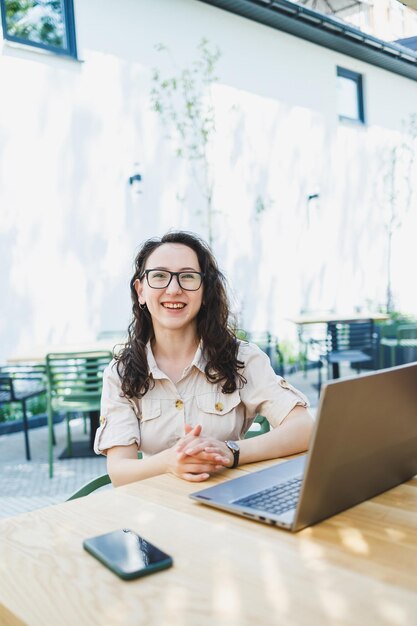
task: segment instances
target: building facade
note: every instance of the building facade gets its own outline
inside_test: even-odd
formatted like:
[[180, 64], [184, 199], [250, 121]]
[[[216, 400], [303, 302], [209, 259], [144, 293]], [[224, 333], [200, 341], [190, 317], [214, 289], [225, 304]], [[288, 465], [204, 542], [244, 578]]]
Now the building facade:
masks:
[[[153, 70], [169, 77], [199, 60], [199, 45], [204, 38], [221, 52], [211, 90], [216, 129], [208, 150], [213, 179], [212, 226], [213, 247], [229, 280], [234, 307], [240, 317], [240, 326], [250, 330], [268, 330], [281, 337], [294, 331], [286, 319], [302, 310], [384, 308], [389, 275], [395, 307], [405, 312], [417, 312], [417, 295], [410, 285], [410, 269], [417, 264], [415, 237], [417, 230], [417, 150], [413, 126], [417, 110], [417, 55], [412, 51], [387, 58], [389, 69], [268, 23], [244, 14], [251, 2], [241, 2], [242, 13], [230, 10], [225, 4], [186, 0], [74, 0], [73, 34], [45, 47], [30, 46], [5, 36], [0, 43], [0, 243], [2, 311], [0, 326], [0, 359], [30, 345], [90, 340], [103, 330], [125, 329], [130, 317], [129, 281], [134, 254], [142, 240], [174, 228], [192, 230], [207, 238], [206, 202], [193, 163], [176, 156], [172, 135], [152, 107]], [[281, 9], [292, 4], [283, 0], [275, 3]], [[169, 54], [157, 50], [158, 43], [168, 47]], [[298, 27], [303, 33], [307, 27], [300, 17]], [[73, 36], [75, 48], [65, 47]]]

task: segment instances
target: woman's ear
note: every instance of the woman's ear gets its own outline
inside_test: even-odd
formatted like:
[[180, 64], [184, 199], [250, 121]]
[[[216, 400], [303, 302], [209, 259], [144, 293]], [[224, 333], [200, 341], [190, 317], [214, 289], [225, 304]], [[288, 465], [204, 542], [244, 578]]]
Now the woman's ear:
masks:
[[140, 304], [145, 304], [145, 300], [143, 296], [143, 287], [141, 281], [138, 279], [136, 279], [134, 283], [134, 287], [138, 297], [139, 303]]

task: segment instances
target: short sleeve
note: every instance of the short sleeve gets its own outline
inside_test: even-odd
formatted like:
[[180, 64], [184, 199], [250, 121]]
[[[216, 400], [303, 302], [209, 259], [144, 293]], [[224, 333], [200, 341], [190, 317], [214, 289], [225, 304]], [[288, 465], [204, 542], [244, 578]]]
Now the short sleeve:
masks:
[[100, 426], [96, 432], [94, 446], [94, 451], [98, 454], [106, 454], [108, 449], [117, 446], [126, 446], [136, 443], [139, 449], [140, 443], [140, 432], [136, 406], [133, 401], [123, 396], [121, 389], [121, 381], [117, 371], [116, 362], [112, 361], [103, 372], [103, 385], [102, 389]]
[[241, 397], [249, 415], [253, 416], [257, 414], [263, 415], [273, 427], [279, 426], [285, 418], [295, 406], [300, 405], [308, 408], [309, 402], [305, 395], [280, 376], [276, 375], [270, 364], [269, 357], [254, 344], [241, 343], [238, 358], [246, 364], [242, 372], [247, 382], [240, 391]]

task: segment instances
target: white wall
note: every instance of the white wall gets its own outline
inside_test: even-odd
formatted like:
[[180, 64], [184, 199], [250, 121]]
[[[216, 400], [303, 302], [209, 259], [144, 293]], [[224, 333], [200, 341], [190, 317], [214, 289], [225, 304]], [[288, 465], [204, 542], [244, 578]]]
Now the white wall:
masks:
[[[219, 46], [223, 54], [218, 64], [219, 84], [213, 89], [218, 130], [214, 147], [217, 215], [214, 247], [233, 288], [243, 327], [286, 334], [292, 328], [282, 320], [303, 308], [318, 309], [334, 307], [342, 310], [381, 304], [385, 297], [386, 238], [383, 206], [377, 192], [381, 185], [381, 156], [384, 145], [397, 140], [403, 118], [417, 112], [417, 83], [383, 70], [193, 0], [79, 0], [75, 2], [79, 62], [54, 57], [4, 42], [0, 58], [0, 245], [1, 280], [0, 359], [35, 344], [93, 339], [99, 330], [125, 328], [131, 315], [128, 286], [134, 253], [143, 238], [159, 234], [172, 227], [190, 229], [205, 234], [204, 223], [197, 212], [204, 204], [190, 177], [187, 164], [176, 159], [158, 119], [150, 107], [151, 68], [166, 63], [153, 46], [161, 41], [170, 48], [180, 68], [196, 57], [196, 47], [203, 36]], [[395, 234], [394, 287], [398, 307], [417, 312], [417, 293], [410, 287], [409, 270], [416, 265], [416, 194], [401, 229]], [[364, 74], [367, 124], [363, 129], [338, 123], [335, 74], [337, 64]], [[143, 194], [135, 197], [126, 181], [139, 160], [143, 177]], [[258, 196], [265, 202], [266, 210], [258, 216], [254, 207]], [[307, 196], [319, 190], [320, 199], [307, 203]]]

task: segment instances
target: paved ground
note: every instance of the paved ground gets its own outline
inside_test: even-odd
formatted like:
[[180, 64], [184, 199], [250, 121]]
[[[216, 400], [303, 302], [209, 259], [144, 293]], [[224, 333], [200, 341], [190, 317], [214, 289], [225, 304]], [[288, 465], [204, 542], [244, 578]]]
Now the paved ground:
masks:
[[[57, 441], [55, 448], [54, 479], [48, 478], [47, 446], [47, 427], [42, 427], [30, 430], [30, 443], [32, 460], [28, 462], [25, 458], [23, 432], [0, 436], [0, 518], [10, 517], [25, 512], [64, 501], [81, 486], [93, 478], [106, 472], [106, 462], [104, 457], [100, 456], [59, 460], [58, 457], [66, 447], [65, 422], [55, 425]], [[288, 381], [302, 391], [309, 397], [313, 410], [317, 405], [317, 390], [312, 386], [317, 380], [317, 372], [311, 370], [306, 377], [301, 373], [286, 376]], [[83, 432], [83, 421], [75, 418], [72, 423], [73, 441], [88, 438]]]
[[[93, 478], [106, 472], [106, 462], [104, 457], [75, 458], [61, 461], [57, 458], [66, 447], [66, 429], [65, 422], [55, 425], [55, 430], [57, 441], [55, 448], [54, 479], [49, 479], [47, 455], [47, 427], [41, 427], [30, 430], [30, 444], [32, 460], [26, 462], [24, 447], [23, 432], [0, 436], [0, 518], [9, 517], [24, 512], [64, 501], [81, 486]], [[83, 420], [77, 419], [72, 421], [73, 440], [88, 438], [83, 432]]]

